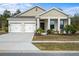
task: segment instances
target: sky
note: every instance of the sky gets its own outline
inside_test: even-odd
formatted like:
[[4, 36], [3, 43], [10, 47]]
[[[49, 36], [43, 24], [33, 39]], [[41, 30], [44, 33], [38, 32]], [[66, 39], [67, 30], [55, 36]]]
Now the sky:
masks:
[[75, 13], [79, 13], [79, 3], [17, 3], [11, 4], [13, 3], [0, 3], [0, 14], [2, 14], [5, 9], [6, 9], [12, 12], [13, 13], [18, 9], [19, 9], [23, 12], [26, 11], [26, 10], [31, 8], [35, 6], [39, 6], [45, 9], [46, 10], [50, 9], [51, 8], [55, 7], [63, 9], [63, 11], [69, 14], [74, 15]]

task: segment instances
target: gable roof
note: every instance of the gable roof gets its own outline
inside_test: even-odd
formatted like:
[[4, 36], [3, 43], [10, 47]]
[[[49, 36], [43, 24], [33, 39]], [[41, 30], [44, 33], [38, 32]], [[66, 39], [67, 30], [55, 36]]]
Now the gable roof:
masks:
[[33, 7], [21, 13], [14, 16], [15, 17], [19, 16], [35, 8], [39, 8], [44, 11], [46, 11], [44, 9], [38, 6], [34, 6], [36, 7]]
[[36, 16], [40, 16], [47, 13], [48, 12], [52, 11], [50, 10], [55, 10], [69, 17], [70, 16], [63, 11], [58, 8], [54, 7], [50, 9]]

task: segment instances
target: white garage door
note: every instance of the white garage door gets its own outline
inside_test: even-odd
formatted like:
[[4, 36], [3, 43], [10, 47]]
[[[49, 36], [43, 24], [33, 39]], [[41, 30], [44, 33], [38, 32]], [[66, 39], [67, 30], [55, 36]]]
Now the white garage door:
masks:
[[25, 32], [34, 32], [36, 27], [35, 24], [25, 24], [24, 28], [25, 26]]
[[22, 25], [20, 24], [10, 24], [10, 32], [22, 32]]

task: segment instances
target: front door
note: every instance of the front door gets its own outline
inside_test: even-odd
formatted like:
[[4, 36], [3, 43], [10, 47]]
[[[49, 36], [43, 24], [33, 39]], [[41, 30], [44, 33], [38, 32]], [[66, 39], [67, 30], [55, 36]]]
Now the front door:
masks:
[[40, 22], [40, 28], [44, 30], [44, 25], [46, 25], [42, 22], [41, 24]]

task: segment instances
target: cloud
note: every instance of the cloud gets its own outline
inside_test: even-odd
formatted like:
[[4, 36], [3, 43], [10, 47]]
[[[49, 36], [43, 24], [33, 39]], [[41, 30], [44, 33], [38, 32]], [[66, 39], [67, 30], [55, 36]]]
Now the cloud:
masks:
[[20, 9], [21, 11], [25, 11], [24, 10], [29, 8], [33, 6], [33, 4], [27, 3], [15, 3], [17, 4], [13, 3], [14, 4], [10, 3], [9, 4], [5, 3], [7, 4], [0, 4], [0, 14], [2, 14], [5, 9], [9, 10], [10, 11], [13, 13], [18, 9]]
[[66, 12], [66, 13], [71, 15], [74, 16], [74, 14], [79, 13], [79, 7], [70, 7], [72, 8], [67, 8], [63, 10]]
[[[5, 9], [6, 9], [12, 12], [13, 13], [18, 9], [20, 9], [22, 12], [25, 11], [30, 8], [36, 5], [37, 5], [39, 4], [26, 3], [4, 3], [6, 4], [2, 3], [0, 5], [0, 14], [2, 14]], [[79, 13], [79, 7], [78, 6], [76, 7], [64, 8], [63, 10], [64, 12], [73, 16], [75, 13]]]
[[32, 7], [34, 5], [30, 4], [26, 4], [27, 7]]

